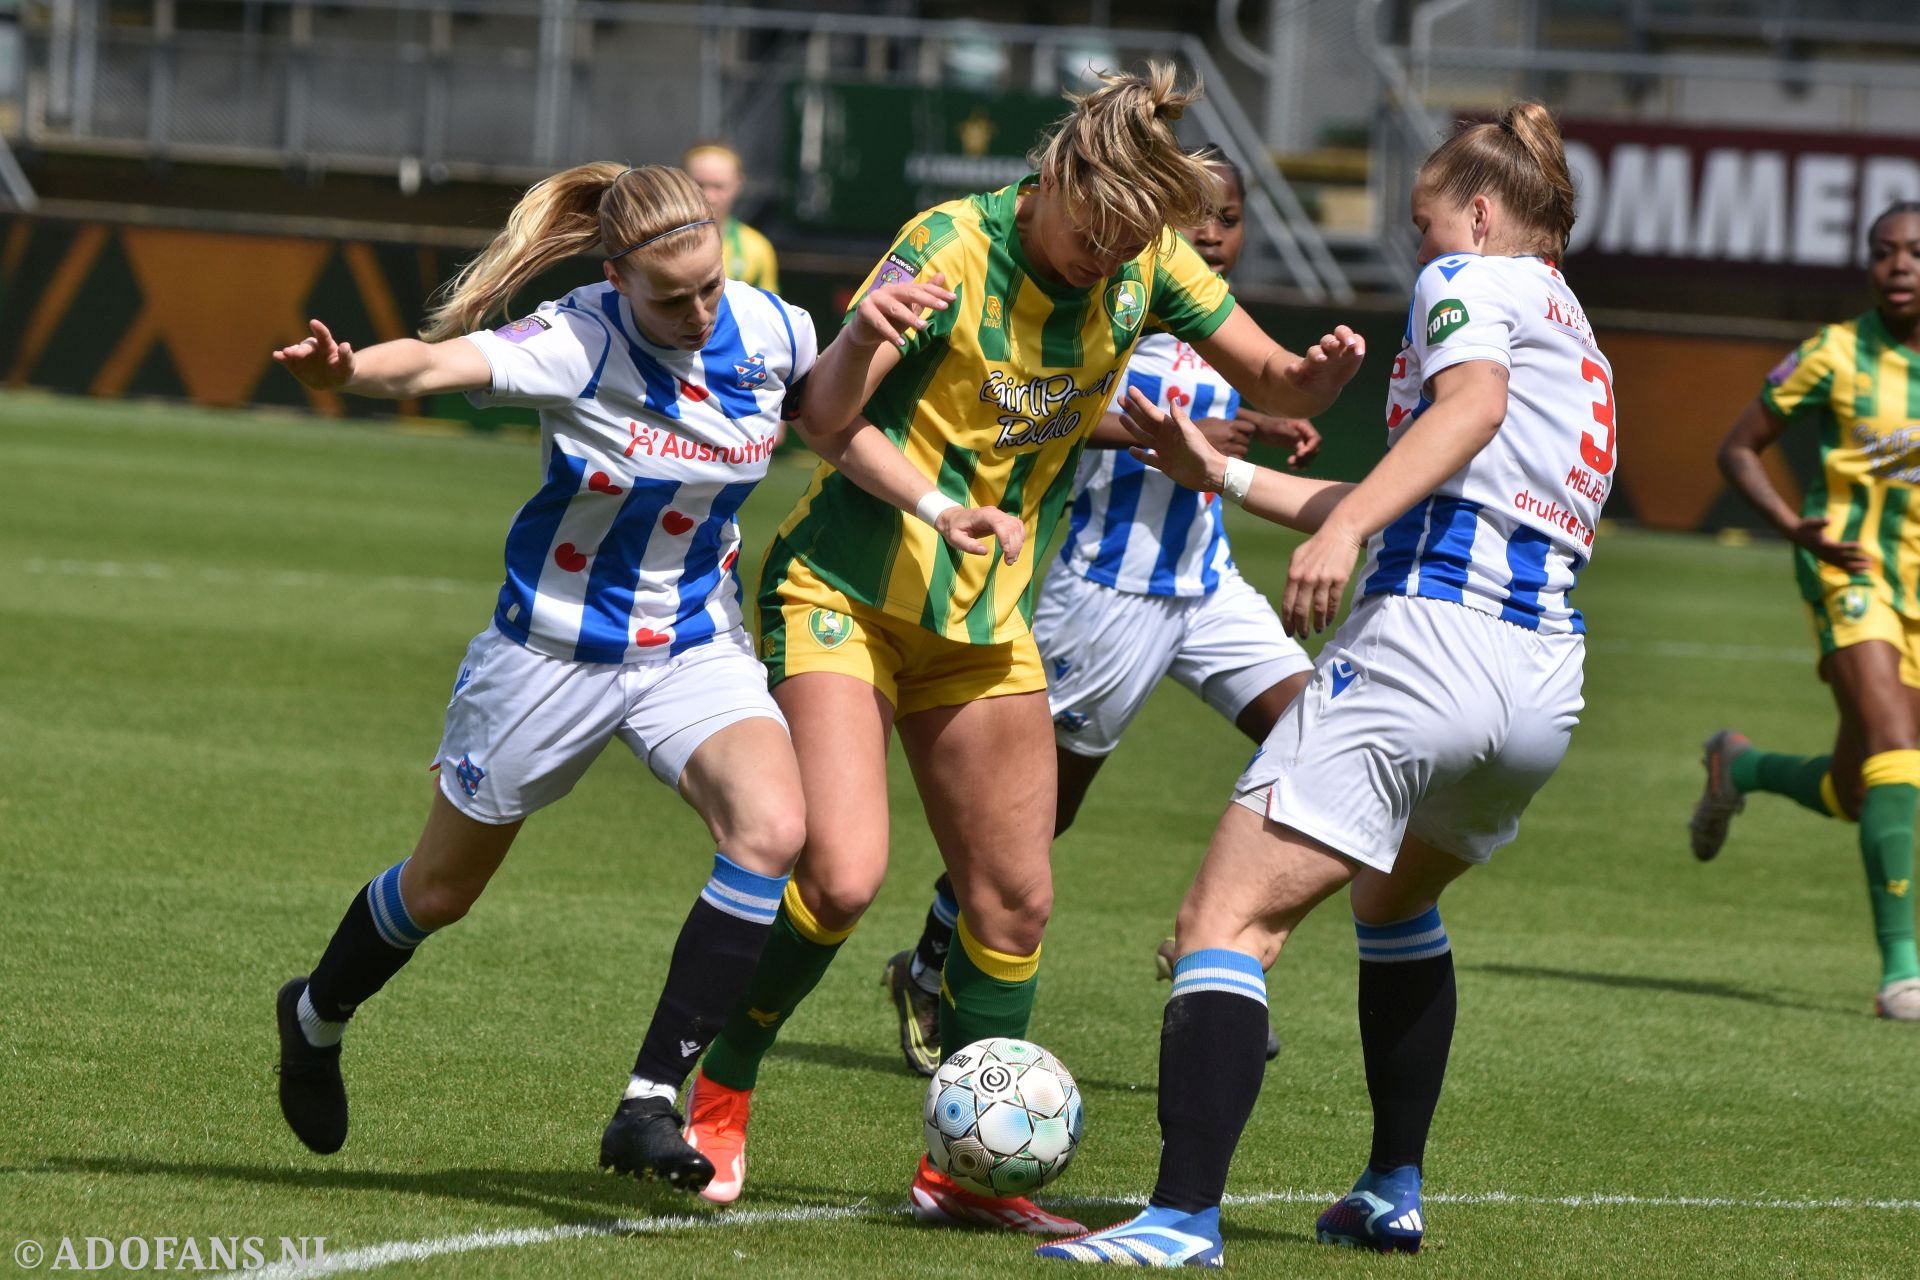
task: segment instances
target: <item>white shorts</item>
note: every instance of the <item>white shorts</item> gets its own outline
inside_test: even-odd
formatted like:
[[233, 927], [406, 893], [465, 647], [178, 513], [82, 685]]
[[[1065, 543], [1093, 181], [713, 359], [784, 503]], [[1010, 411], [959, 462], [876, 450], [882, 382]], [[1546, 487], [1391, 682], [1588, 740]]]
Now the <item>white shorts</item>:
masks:
[[1129, 593], [1095, 583], [1064, 567], [1055, 567], [1046, 579], [1034, 612], [1033, 632], [1047, 669], [1049, 705], [1060, 749], [1095, 758], [1111, 753], [1162, 677], [1169, 675], [1231, 721], [1255, 698], [1288, 676], [1311, 669], [1312, 661], [1284, 630], [1269, 601], [1230, 568], [1214, 592], [1190, 598]]
[[765, 672], [742, 628], [735, 628], [668, 660], [619, 664], [582, 663], [553, 658], [520, 645], [491, 627], [471, 641], [456, 681], [437, 758], [441, 792], [466, 816], [492, 825], [518, 821], [569, 793], [612, 736], [617, 736], [664, 782], [674, 787], [693, 752], [722, 727], [759, 716], [786, 724], [767, 687]]
[[1314, 679], [1284, 714], [1235, 787], [1235, 801], [1371, 867], [1390, 873], [1406, 833], [1471, 863], [1482, 863], [1517, 835], [1520, 815], [1562, 759], [1582, 708], [1584, 636], [1534, 633], [1462, 604], [1387, 596], [1363, 599], [1320, 655]]

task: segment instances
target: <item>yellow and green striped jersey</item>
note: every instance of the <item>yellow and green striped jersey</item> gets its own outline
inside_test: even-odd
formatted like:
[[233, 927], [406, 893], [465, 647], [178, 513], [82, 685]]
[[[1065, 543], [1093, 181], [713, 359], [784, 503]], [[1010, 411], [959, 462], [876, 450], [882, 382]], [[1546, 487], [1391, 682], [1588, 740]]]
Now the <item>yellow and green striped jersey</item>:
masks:
[[941, 271], [958, 298], [910, 340], [901, 360], [866, 404], [864, 413], [944, 495], [969, 506], [996, 506], [1024, 520], [1028, 541], [1017, 565], [1006, 566], [997, 554], [965, 556], [949, 548], [933, 529], [873, 497], [824, 462], [776, 536], [765, 570], [767, 584], [780, 580], [795, 557], [847, 597], [956, 641], [997, 645], [1027, 635], [1042, 568], [1085, 440], [1102, 415], [1136, 340], [1147, 327], [1160, 327], [1191, 343], [1211, 336], [1234, 308], [1228, 288], [1185, 240], [1171, 235], [1090, 288], [1053, 284], [1032, 272], [1014, 224], [1020, 190], [1025, 183], [943, 204], [909, 222], [861, 290]]
[[728, 277], [774, 293], [778, 292], [777, 262], [773, 247], [764, 235], [750, 225], [730, 217], [724, 220], [722, 228], [723, 246]]
[[1920, 620], [1920, 505], [1912, 501], [1920, 484], [1920, 353], [1895, 341], [1875, 310], [1823, 328], [1774, 369], [1760, 395], [1764, 406], [1783, 421], [1816, 423], [1820, 433], [1820, 469], [1805, 498], [1802, 515], [1826, 517], [1829, 537], [1859, 542], [1875, 563], [1872, 572], [1851, 575], [1796, 548], [1796, 572], [1804, 597], [1818, 604], [1824, 588], [1850, 582], [1873, 589], [1903, 615]]

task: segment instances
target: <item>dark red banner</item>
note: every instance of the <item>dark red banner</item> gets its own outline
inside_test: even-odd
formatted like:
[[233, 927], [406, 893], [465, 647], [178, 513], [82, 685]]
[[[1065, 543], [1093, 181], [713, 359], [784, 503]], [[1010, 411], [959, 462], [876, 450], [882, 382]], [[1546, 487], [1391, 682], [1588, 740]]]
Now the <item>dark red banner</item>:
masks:
[[1875, 216], [1895, 201], [1920, 199], [1920, 136], [1792, 132], [1571, 120], [1563, 122], [1569, 159], [1580, 194], [1579, 214], [1569, 251], [1583, 260], [1612, 258], [1710, 263], [1747, 263], [1817, 269], [1853, 269], [1865, 262], [1864, 233]]

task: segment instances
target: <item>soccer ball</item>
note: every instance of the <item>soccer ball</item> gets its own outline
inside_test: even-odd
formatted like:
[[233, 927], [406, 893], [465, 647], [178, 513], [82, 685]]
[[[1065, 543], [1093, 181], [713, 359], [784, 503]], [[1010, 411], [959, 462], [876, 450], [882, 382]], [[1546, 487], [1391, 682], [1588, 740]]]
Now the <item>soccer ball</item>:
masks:
[[948, 1057], [929, 1084], [923, 1116], [930, 1160], [935, 1167], [969, 1190], [1000, 1197], [1030, 1194], [1059, 1175], [1070, 1161], [1082, 1135], [1084, 1112], [1080, 1093], [1070, 1073], [1050, 1052], [1028, 1041], [993, 1037], [973, 1043]]

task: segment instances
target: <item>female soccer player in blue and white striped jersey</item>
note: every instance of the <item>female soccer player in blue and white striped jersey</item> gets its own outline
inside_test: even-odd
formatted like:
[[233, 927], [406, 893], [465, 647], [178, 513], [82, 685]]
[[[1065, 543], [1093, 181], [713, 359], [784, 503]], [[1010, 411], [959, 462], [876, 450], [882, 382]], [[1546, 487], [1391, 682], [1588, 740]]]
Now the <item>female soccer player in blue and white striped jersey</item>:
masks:
[[[478, 403], [526, 405], [540, 410], [542, 485], [515, 517], [505, 543], [506, 578], [489, 626], [469, 645], [448, 704], [433, 807], [413, 855], [377, 875], [354, 899], [311, 975], [288, 982], [278, 996], [282, 1114], [308, 1148], [328, 1154], [344, 1144], [348, 1117], [338, 1047], [348, 1018], [403, 966], [430, 933], [463, 917], [497, 869], [526, 817], [569, 792], [604, 746], [617, 737], [702, 815], [718, 847], [711, 877], [688, 915], [626, 1091], [602, 1139], [601, 1165], [697, 1191], [713, 1176], [712, 1164], [681, 1139], [676, 1093], [754, 969], [804, 834], [805, 806], [787, 729], [741, 621], [736, 511], [765, 472], [784, 405], [817, 360], [811, 318], [768, 292], [726, 278], [715, 220], [695, 184], [678, 169], [591, 163], [533, 186], [494, 241], [450, 284], [423, 336], [355, 351], [322, 326], [275, 357], [307, 386], [391, 398], [465, 392]], [[931, 285], [901, 285], [869, 295], [838, 341], [874, 348], [951, 296]], [[482, 327], [530, 277], [565, 258], [596, 250], [605, 253], [604, 279], [490, 331]]]
[[1416, 1251], [1425, 1229], [1420, 1200], [1423, 1154], [1451, 1043], [1455, 1006], [1451, 949], [1435, 903], [1446, 885], [1516, 836], [1521, 813], [1562, 759], [1581, 708], [1585, 626], [1566, 598], [1587, 558], [1617, 455], [1610, 368], [1556, 264], [1574, 220], [1574, 196], [1558, 129], [1545, 107], [1523, 102], [1450, 138], [1423, 166], [1411, 201], [1423, 262], [1388, 398], [1388, 454], [1358, 486], [1307, 481], [1221, 457], [1187, 421], [1134, 396], [1127, 414], [1157, 464], [1183, 484], [1222, 492], [1258, 515], [1313, 533], [1291, 559], [1282, 615], [1296, 634], [1331, 623], [1362, 546], [1369, 554], [1353, 612], [1320, 655], [1315, 674], [1239, 781], [1178, 919], [1174, 987], [1162, 1025], [1159, 1102], [1162, 1143], [1158, 1182], [1146, 1210], [1124, 1223], [1038, 1252], [1088, 1262], [1219, 1265], [1219, 1210], [1231, 1155], [1261, 1087], [1267, 969], [1291, 931], [1320, 902], [1351, 882], [1360, 956], [1359, 1017], [1374, 1127], [1371, 1155], [1352, 1192], [1319, 1216], [1320, 1241], [1383, 1250]]
[[[1162, 331], [1144, 336], [1135, 347], [1110, 413], [1096, 426], [1075, 476], [1063, 553], [1043, 582], [1032, 628], [1048, 677], [1048, 707], [1054, 723], [1057, 765], [1056, 837], [1071, 825], [1095, 777], [1163, 677], [1172, 677], [1258, 743], [1264, 741], [1278, 717], [1306, 683], [1312, 664], [1300, 645], [1285, 634], [1270, 603], [1235, 568], [1217, 495], [1185, 488], [1126, 452], [1133, 439], [1118, 417], [1128, 388], [1136, 387], [1158, 407], [1183, 409], [1212, 444], [1229, 457], [1244, 457], [1252, 440], [1284, 448], [1292, 465], [1305, 465], [1319, 449], [1320, 437], [1309, 421], [1268, 416], [1242, 407], [1240, 393], [1190, 344]], [[910, 1068], [930, 1077], [941, 1062], [938, 1008], [940, 974], [959, 911], [950, 878], [941, 874], [918, 943], [889, 959], [882, 975], [899, 1020], [902, 1052]], [[1181, 229], [1207, 264], [1223, 276], [1232, 271], [1245, 244], [1243, 180], [1236, 165], [1214, 157], [1209, 166], [1219, 185], [1218, 202], [1208, 222]]]

